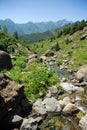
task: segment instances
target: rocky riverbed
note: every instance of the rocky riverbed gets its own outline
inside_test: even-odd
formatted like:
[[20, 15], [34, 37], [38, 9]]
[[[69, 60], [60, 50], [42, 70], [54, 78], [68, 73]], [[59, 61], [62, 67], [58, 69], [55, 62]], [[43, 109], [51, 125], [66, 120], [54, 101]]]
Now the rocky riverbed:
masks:
[[48, 69], [52, 69], [53, 66], [53, 70], [58, 76], [60, 76], [61, 83], [49, 88], [45, 95], [41, 94], [41, 98], [38, 99], [34, 101], [28, 101], [25, 97], [23, 93], [24, 89], [24, 87], [20, 85], [18, 85], [14, 82], [7, 76], [3, 74], [0, 74], [0, 130], [87, 130], [87, 65], [84, 66], [73, 76], [66, 72], [68, 71], [64, 71], [61, 69], [54, 67], [52, 62], [41, 59], [48, 68]]

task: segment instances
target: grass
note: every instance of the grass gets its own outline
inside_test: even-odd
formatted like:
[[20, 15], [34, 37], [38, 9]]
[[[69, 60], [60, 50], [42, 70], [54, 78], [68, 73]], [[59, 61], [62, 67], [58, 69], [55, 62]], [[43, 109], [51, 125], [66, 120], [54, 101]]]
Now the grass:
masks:
[[20, 84], [23, 84], [25, 87], [24, 92], [28, 100], [29, 99], [34, 99], [40, 97], [40, 96], [39, 92], [40, 93], [44, 94], [48, 88], [52, 86], [53, 85], [57, 84], [59, 81], [58, 77], [54, 74], [54, 72], [48, 70], [43, 64], [38, 61], [38, 60], [33, 62], [29, 64], [26, 63], [25, 60], [26, 62], [26, 57], [24, 56], [19, 56], [21, 57], [17, 57], [16, 61], [13, 61], [13, 67], [10, 71], [6, 71], [6, 74], [10, 77], [16, 82]]

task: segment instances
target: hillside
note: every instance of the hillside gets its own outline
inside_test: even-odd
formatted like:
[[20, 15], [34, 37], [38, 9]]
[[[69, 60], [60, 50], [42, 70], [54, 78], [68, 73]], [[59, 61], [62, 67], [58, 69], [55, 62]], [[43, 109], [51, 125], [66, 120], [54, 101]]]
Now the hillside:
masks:
[[65, 20], [60, 20], [56, 22], [48, 21], [50, 22], [44, 22], [36, 23], [30, 22], [22, 24], [17, 24], [12, 21], [13, 20], [7, 19], [5, 20], [0, 20], [0, 26], [2, 29], [4, 25], [6, 25], [8, 32], [10, 35], [14, 33], [13, 32], [17, 31], [19, 35], [29, 34], [34, 33], [40, 33], [45, 32], [49, 30], [51, 31], [61, 27], [70, 23], [72, 22]]
[[[33, 130], [57, 129], [81, 130], [85, 125], [87, 129], [86, 121], [87, 113], [86, 115], [87, 109], [87, 52], [87, 21], [83, 21], [74, 23], [71, 25], [65, 27], [60, 30], [56, 30], [56, 37], [32, 44], [26, 44], [25, 42], [15, 39], [16, 38], [8, 35], [8, 34], [1, 31], [0, 34], [0, 102], [1, 100], [0, 109], [0, 129], [12, 130], [16, 129], [19, 130], [29, 129]], [[11, 66], [7, 66], [9, 61]], [[83, 118], [85, 123], [83, 125]]]

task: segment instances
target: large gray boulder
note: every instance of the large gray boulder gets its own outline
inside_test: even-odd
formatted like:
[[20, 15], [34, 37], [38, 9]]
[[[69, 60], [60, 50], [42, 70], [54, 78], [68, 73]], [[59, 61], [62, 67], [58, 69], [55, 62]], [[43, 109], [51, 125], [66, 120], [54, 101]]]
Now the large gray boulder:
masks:
[[53, 97], [49, 97], [51, 98], [45, 98], [42, 102], [42, 99], [39, 99], [34, 103], [32, 108], [33, 110], [34, 111], [38, 114], [45, 115], [43, 114], [47, 114], [47, 112], [60, 112], [61, 111], [61, 107], [58, 101], [58, 100]]
[[60, 112], [61, 110], [60, 104], [59, 104], [58, 100], [53, 97], [49, 98], [44, 99], [43, 103], [45, 107], [47, 112]]
[[81, 130], [87, 130], [87, 114], [83, 117], [82, 118], [79, 122], [79, 126], [83, 129]]
[[42, 99], [38, 99], [33, 105], [32, 110], [33, 108], [33, 112], [34, 111], [38, 114], [39, 114], [43, 115], [47, 113], [44, 105]]
[[73, 84], [66, 82], [61, 82], [60, 85], [62, 86], [63, 90], [65, 90], [67, 92], [72, 92], [79, 91], [83, 91], [85, 90], [81, 87], [75, 86]]
[[78, 70], [78, 72], [76, 74], [76, 78], [80, 81], [86, 81], [87, 83], [87, 65], [83, 66], [82, 66], [80, 70]]
[[5, 69], [11, 69], [12, 68], [12, 64], [10, 55], [9, 54], [5, 52], [0, 50], [0, 70]]

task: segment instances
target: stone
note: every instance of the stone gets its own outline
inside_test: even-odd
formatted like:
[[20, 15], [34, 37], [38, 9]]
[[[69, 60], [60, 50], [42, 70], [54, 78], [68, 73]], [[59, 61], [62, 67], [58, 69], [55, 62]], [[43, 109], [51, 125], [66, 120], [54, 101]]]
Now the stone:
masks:
[[79, 122], [79, 126], [83, 129], [81, 130], [87, 130], [87, 114], [83, 117], [82, 118]]
[[76, 104], [68, 103], [63, 109], [62, 111], [67, 114], [68, 113], [72, 113], [78, 110], [78, 108], [74, 105]]
[[20, 130], [26, 130], [24, 129], [29, 130], [37, 130], [38, 123], [42, 120], [42, 117], [38, 117], [34, 119], [35, 118], [30, 117], [32, 118], [24, 119], [22, 124]]
[[54, 56], [54, 52], [50, 50], [47, 50], [44, 55], [44, 56], [49, 57], [50, 56]]
[[42, 99], [39, 99], [34, 103], [32, 108], [34, 112], [36, 112], [37, 114], [44, 115], [48, 113], [46, 112], [60, 112], [61, 111], [61, 107], [58, 101], [56, 101], [58, 100], [53, 97], [49, 97], [51, 98], [45, 98], [42, 102]]
[[65, 97], [63, 100], [65, 106], [72, 101], [70, 99], [69, 97]]
[[72, 101], [70, 99], [69, 97], [65, 97], [63, 100], [59, 100], [59, 104], [60, 104], [63, 109], [64, 107], [65, 106]]
[[80, 40], [84, 40], [87, 39], [87, 34], [85, 34], [81, 36], [80, 39]]
[[48, 89], [50, 90], [52, 94], [57, 94], [58, 92], [58, 90], [56, 86], [53, 86]]
[[11, 117], [9, 121], [10, 121], [10, 124], [15, 125], [21, 124], [23, 120], [23, 118], [18, 115], [15, 115], [11, 116]]
[[0, 49], [0, 70], [4, 69], [8, 69], [8, 70], [12, 68], [12, 64], [10, 55], [4, 51], [1, 51]]
[[46, 93], [46, 97], [50, 98], [52, 95], [50, 90], [49, 89]]
[[37, 59], [38, 59], [38, 55], [36, 54], [32, 54], [28, 56], [27, 61], [28, 64]]
[[61, 107], [58, 101], [56, 101], [58, 100], [53, 97], [49, 98], [44, 99], [43, 103], [45, 107], [47, 112], [60, 112], [61, 111]]
[[83, 91], [83, 88], [75, 86], [73, 84], [66, 82], [61, 82], [60, 85], [62, 86], [63, 90], [66, 90], [64, 91], [68, 92], [81, 91]]
[[83, 81], [87, 81], [87, 65], [85, 65], [81, 67], [81, 70], [80, 68], [76, 74], [76, 78], [80, 81], [79, 82]]
[[[8, 113], [12, 112], [13, 113], [20, 115], [21, 111], [21, 107], [19, 106], [21, 106], [21, 102], [24, 97], [24, 86], [17, 84], [13, 81], [7, 76], [4, 74], [0, 73], [0, 122], [6, 115], [10, 116], [9, 115]], [[20, 107], [20, 109], [17, 108]]]
[[39, 114], [43, 115], [47, 113], [44, 105], [42, 99], [38, 99], [33, 105], [32, 107], [33, 111], [34, 111], [38, 114]]

